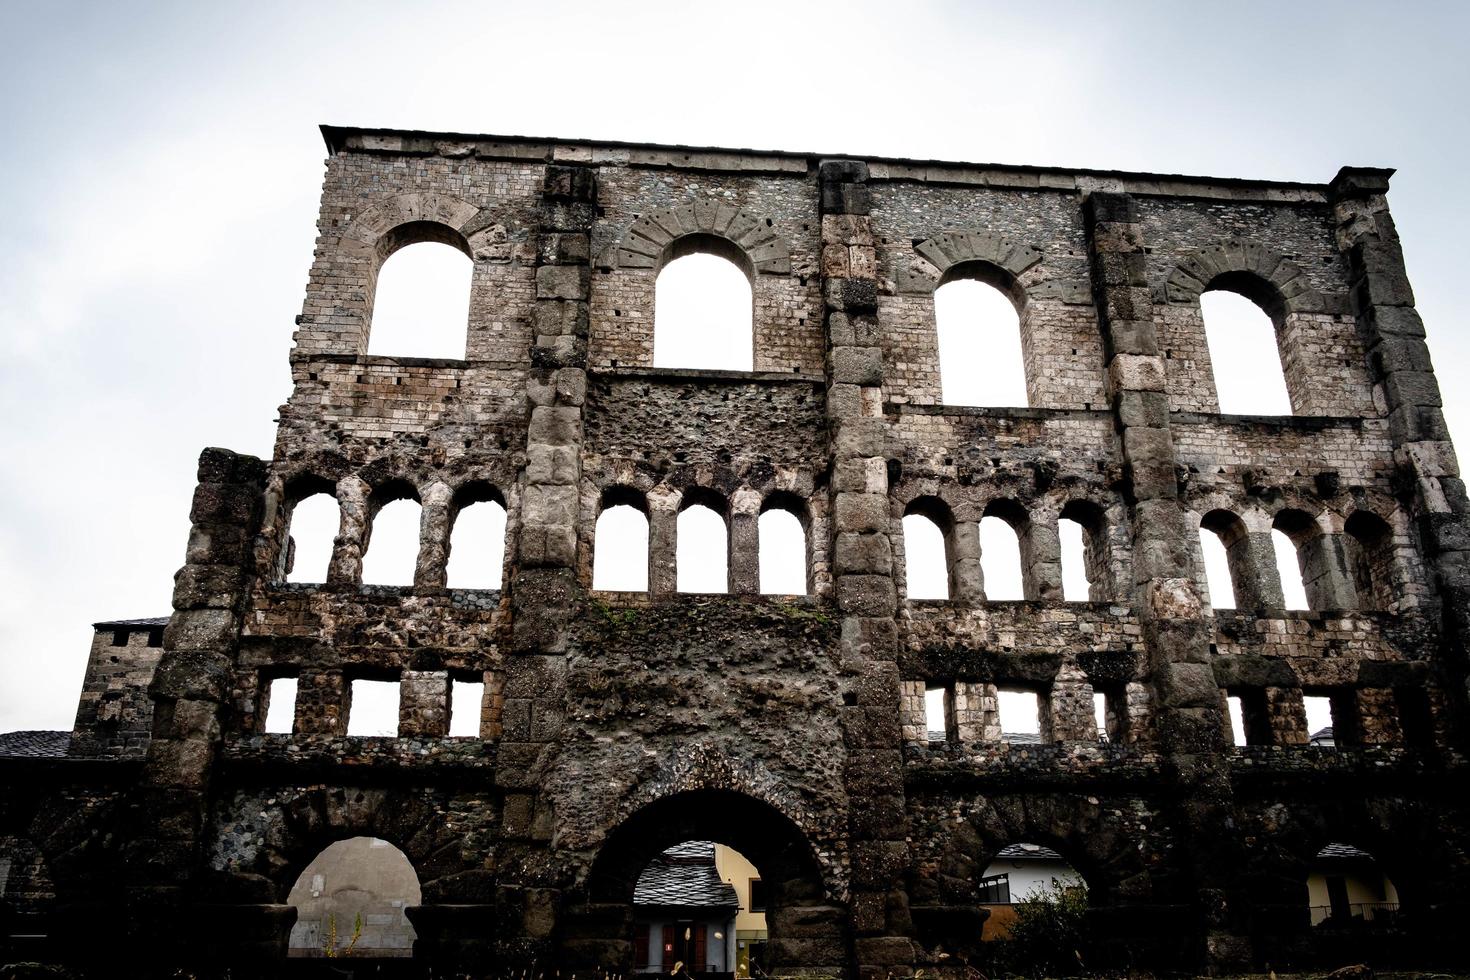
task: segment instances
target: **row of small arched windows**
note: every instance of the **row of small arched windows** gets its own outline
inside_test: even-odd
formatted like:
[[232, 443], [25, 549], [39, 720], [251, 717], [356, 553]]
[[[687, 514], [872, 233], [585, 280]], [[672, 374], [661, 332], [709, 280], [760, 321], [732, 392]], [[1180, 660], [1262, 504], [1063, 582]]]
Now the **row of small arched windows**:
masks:
[[1212, 510], [1201, 518], [1199, 537], [1207, 587], [1213, 608], [1278, 608], [1319, 611], [1352, 609], [1396, 611], [1396, 601], [1394, 536], [1389, 523], [1369, 511], [1355, 511], [1344, 523], [1342, 533], [1330, 533], [1303, 511], [1285, 508], [1274, 516], [1270, 530], [1251, 531], [1239, 516], [1227, 510]]
[[[1026, 308], [1024, 292], [1008, 275], [984, 263], [971, 262], [951, 270], [933, 294], [943, 403], [956, 406], [1023, 407], [1029, 402], [1021, 320]], [[754, 367], [754, 300], [750, 274], [720, 249], [705, 245], [704, 236], [662, 266], [655, 283], [654, 363], [656, 367], [749, 371]], [[378, 271], [368, 353], [463, 359], [473, 265], [466, 250], [438, 241], [417, 241], [390, 254]], [[1201, 294], [1201, 309], [1221, 411], [1235, 414], [1284, 415], [1293, 412], [1280, 363], [1276, 322], [1259, 303], [1232, 289], [1215, 287]]]

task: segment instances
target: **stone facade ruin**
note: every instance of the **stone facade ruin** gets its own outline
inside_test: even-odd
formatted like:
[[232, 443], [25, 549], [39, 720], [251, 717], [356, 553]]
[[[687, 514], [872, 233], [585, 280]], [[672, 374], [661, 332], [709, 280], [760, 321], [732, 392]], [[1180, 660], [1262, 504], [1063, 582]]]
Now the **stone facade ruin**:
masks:
[[[1470, 821], [1466, 775], [1469, 508], [1386, 197], [1390, 171], [1346, 168], [1324, 185], [329, 127], [318, 235], [272, 459], [205, 450], [169, 620], [100, 623], [70, 746], [0, 758], [0, 842], [31, 885], [6, 910], [6, 953], [89, 967], [215, 963], [275, 976], [298, 911], [286, 900], [303, 869], [333, 841], [370, 836], [400, 848], [420, 880], [413, 961], [440, 972], [631, 971], [632, 885], [652, 857], [683, 840], [719, 841], [744, 853], [769, 885], [769, 965], [775, 972], [877, 978], [949, 971], [980, 954], [979, 878], [1001, 848], [1024, 842], [1055, 849], [1087, 880], [1090, 966], [1216, 971], [1313, 961], [1305, 882], [1312, 857], [1332, 841], [1370, 851], [1396, 884], [1404, 947], [1441, 965], [1465, 957], [1453, 927], [1465, 913]], [[666, 262], [704, 250], [736, 262], [753, 287], [754, 371], [654, 369], [654, 282]], [[367, 355], [377, 270], [397, 248], [424, 240], [451, 244], [474, 261], [465, 360]], [[943, 404], [934, 318], [935, 287], [957, 277], [979, 278], [1012, 298], [1019, 315], [1030, 407], [984, 410]], [[1272, 316], [1294, 415], [1219, 415], [1199, 296], [1218, 287], [1245, 294]], [[449, 589], [444, 573], [459, 509], [490, 499], [509, 514], [502, 589]], [[681, 595], [675, 585], [677, 515], [693, 503], [713, 508], [729, 528], [729, 594]], [[648, 517], [648, 591], [615, 594], [591, 589], [598, 514], [624, 503]], [[420, 546], [411, 587], [360, 584], [374, 515], [399, 498], [422, 505]], [[758, 595], [758, 517], [771, 506], [795, 513], [807, 535], [807, 596]], [[319, 492], [336, 499], [341, 518], [325, 583], [287, 582], [293, 507]], [[945, 535], [951, 599], [908, 601], [902, 517], [928, 515]], [[1020, 539], [1025, 599], [987, 600], [977, 524], [999, 515]], [[353, 680], [399, 683], [398, 737], [348, 736]], [[1085, 528], [1090, 599], [1064, 602], [1057, 529], [1064, 516]], [[1198, 543], [1201, 526], [1225, 542], [1239, 608], [1211, 610]], [[1274, 528], [1297, 544], [1310, 611], [1286, 611], [1270, 546]], [[1013, 743], [996, 718], [999, 691], [1037, 694], [1042, 737]], [[448, 737], [453, 681], [482, 682], [478, 737]], [[292, 732], [266, 733], [269, 690], [280, 677], [297, 682]], [[1309, 745], [1303, 696], [1331, 698], [1336, 747]], [[944, 737], [930, 737], [923, 701], [944, 690]], [[1233, 747], [1226, 698], [1239, 698], [1248, 745]], [[1106, 740], [1093, 719], [1095, 695], [1106, 700]]]

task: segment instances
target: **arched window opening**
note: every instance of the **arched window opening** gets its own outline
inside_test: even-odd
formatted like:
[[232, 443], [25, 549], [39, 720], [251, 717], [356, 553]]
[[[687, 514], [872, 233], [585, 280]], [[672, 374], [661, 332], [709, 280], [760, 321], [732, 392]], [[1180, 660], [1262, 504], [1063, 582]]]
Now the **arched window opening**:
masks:
[[407, 857], [389, 842], [369, 837], [355, 837], [330, 844], [301, 872], [286, 900], [299, 911], [289, 937], [288, 956], [350, 958], [411, 957], [416, 936], [405, 910], [422, 904], [419, 878]]
[[450, 695], [449, 737], [480, 738], [482, 709], [485, 686], [483, 680], [452, 679]]
[[[465, 358], [473, 264], [464, 246], [433, 240], [413, 242], [392, 252], [381, 265], [377, 277], [368, 344], [368, 354], [402, 357], [461, 359]], [[429, 223], [420, 223], [412, 227], [439, 228]], [[450, 229], [444, 228], [442, 234], [457, 237]]]
[[1277, 570], [1280, 579], [1285, 610], [1306, 610], [1310, 608], [1304, 586], [1300, 560], [1296, 544], [1291, 537], [1278, 528], [1273, 528], [1271, 536]]
[[[1087, 887], [1083, 878], [1056, 850], [1033, 843], [1018, 843], [1003, 847], [983, 872], [978, 888], [978, 902], [991, 911], [983, 926], [982, 941], [1009, 940], [1018, 919], [1018, 904], [1028, 901], [1068, 899], [1085, 903]], [[1062, 943], [1055, 952], [1057, 963], [1036, 963], [1048, 975], [1067, 975], [1076, 972], [1075, 953]]]
[[808, 548], [806, 530], [798, 514], [778, 503], [768, 502], [766, 509], [759, 515], [758, 528], [760, 590], [762, 594], [804, 595], [808, 593]]
[[687, 503], [678, 515], [676, 531], [676, 590], [682, 593], [727, 593], [729, 589], [728, 530], [725, 519], [707, 503]]
[[1393, 538], [1392, 531], [1387, 522], [1370, 512], [1356, 511], [1346, 521], [1344, 544], [1349, 571], [1360, 609], [1390, 611], [1395, 608]]
[[949, 740], [952, 726], [950, 721], [952, 700], [950, 690], [943, 686], [926, 687], [924, 702], [926, 731], [928, 742], [943, 742]]
[[398, 733], [399, 717], [400, 683], [396, 681], [358, 678], [350, 682], [349, 703], [347, 707], [347, 735], [369, 737], [396, 737]]
[[1222, 510], [1208, 512], [1202, 519], [1199, 537], [1211, 605], [1216, 609], [1233, 609], [1239, 606], [1253, 607], [1256, 578], [1248, 533], [1243, 522], [1235, 514]]
[[506, 527], [506, 511], [500, 495], [487, 485], [478, 484], [458, 494], [446, 571], [446, 584], [451, 588], [498, 590], [503, 581]]
[[413, 585], [421, 537], [421, 508], [416, 491], [407, 483], [395, 482], [379, 489], [373, 495], [369, 504], [371, 516], [362, 558], [362, 580], [364, 584], [395, 586]]
[[592, 589], [604, 591], [648, 592], [649, 560], [649, 522], [643, 497], [632, 492], [614, 488], [605, 493], [594, 533]]
[[1024, 407], [1029, 404], [1019, 316], [1013, 299], [998, 287], [999, 273], [989, 267], [965, 265], [951, 271], [935, 292], [934, 299], [943, 404], [949, 405], [987, 407]]
[[675, 241], [655, 283], [654, 367], [711, 370], [751, 371], [754, 367], [753, 346], [753, 270], [746, 255], [732, 242], [715, 236], [693, 235]]
[[305, 583], [321, 583], [326, 582], [340, 525], [340, 509], [330, 487], [313, 483], [291, 506], [287, 522], [287, 535], [281, 567], [281, 579], [288, 582]]
[[1087, 501], [1071, 501], [1061, 511], [1058, 529], [1061, 552], [1063, 595], [1065, 601], [1105, 601], [1111, 598], [1109, 559], [1106, 522], [1102, 509]]
[[715, 974], [738, 977], [766, 976], [768, 888], [754, 864], [739, 851], [718, 842], [690, 840], [665, 849], [645, 866], [635, 884], [633, 903], [634, 972], [639, 974], [686, 973], [691, 976]]
[[1347, 843], [1335, 842], [1326, 845], [1315, 855], [1307, 879], [1307, 897], [1312, 928], [1326, 933], [1345, 932], [1359, 934], [1365, 929], [1388, 928], [1396, 924], [1399, 908], [1398, 890], [1382, 869], [1372, 854]]
[[1010, 744], [1038, 744], [1045, 741], [1048, 727], [1045, 699], [1034, 690], [1000, 688], [997, 693], [998, 713], [1002, 739]]
[[298, 684], [297, 677], [276, 677], [267, 681], [265, 710], [263, 732], [270, 734], [289, 734], [293, 732]]
[[1200, 298], [1201, 308], [1220, 410], [1224, 414], [1269, 415], [1291, 415], [1292, 411], [1278, 346], [1276, 326], [1272, 318], [1259, 302], [1243, 291], [1253, 287], [1243, 279], [1240, 283], [1224, 283], [1203, 293]]
[[981, 556], [985, 593], [988, 602], [1026, 599], [1021, 552], [1021, 541], [1011, 515], [998, 516], [987, 507], [987, 512], [980, 522], [979, 529]]
[[946, 600], [950, 598], [949, 583], [949, 572], [945, 534], [934, 518], [925, 513], [911, 512], [904, 516], [902, 524], [904, 544], [906, 577], [906, 595], [909, 600]]

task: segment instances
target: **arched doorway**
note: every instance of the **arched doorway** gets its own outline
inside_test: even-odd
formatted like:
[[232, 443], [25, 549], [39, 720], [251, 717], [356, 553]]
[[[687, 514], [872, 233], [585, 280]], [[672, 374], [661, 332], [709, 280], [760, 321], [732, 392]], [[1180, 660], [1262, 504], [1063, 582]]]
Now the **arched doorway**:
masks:
[[[704, 970], [687, 972], [733, 976], [740, 966], [741, 912], [762, 905], [767, 937], [746, 936], [746, 963], [754, 953], [763, 972], [774, 974], [796, 972], [842, 974], [849, 957], [845, 932], [846, 910], [826, 895], [823, 871], [809, 842], [797, 825], [771, 805], [734, 791], [698, 790], [674, 794], [642, 807], [609, 834], [590, 870], [583, 900], [568, 909], [562, 943], [568, 965], [621, 973], [653, 971], [637, 950], [639, 939], [652, 946], [657, 942], [662, 973], [673, 967], [662, 957], [699, 954], [698, 935], [703, 929]], [[668, 880], [663, 870], [680, 861], [690, 861], [707, 890], [701, 917], [668, 918], [669, 909], [655, 908], [648, 870]], [[664, 925], [673, 923], [668, 951], [663, 949]], [[716, 949], [710, 944], [715, 932], [723, 933]], [[749, 877], [759, 881], [752, 901]], [[728, 944], [731, 921], [736, 932], [734, 945]], [[723, 955], [723, 962], [711, 962], [711, 952]], [[745, 876], [744, 890], [736, 879]]]
[[287, 901], [299, 911], [290, 935], [288, 956], [295, 958], [399, 958], [412, 956], [416, 935], [405, 910], [421, 903], [419, 878], [405, 854], [387, 841], [369, 837], [356, 837], [332, 843], [320, 852], [297, 878]]

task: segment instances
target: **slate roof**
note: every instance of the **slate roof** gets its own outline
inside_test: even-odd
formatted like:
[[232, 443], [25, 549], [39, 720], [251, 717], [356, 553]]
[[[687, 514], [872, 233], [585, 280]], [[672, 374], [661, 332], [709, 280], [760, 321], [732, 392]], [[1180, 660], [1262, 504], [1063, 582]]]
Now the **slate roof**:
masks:
[[1024, 843], [1019, 843], [1006, 846], [997, 853], [997, 859], [1004, 858], [1013, 860], [1022, 859], [1061, 861], [1066, 860], [1057, 852], [1044, 846]]
[[1340, 859], [1373, 860], [1372, 855], [1349, 844], [1339, 843], [1329, 843], [1320, 850], [1317, 855], [1317, 859]]
[[93, 629], [136, 628], [160, 627], [169, 625], [170, 616], [144, 618], [107, 620], [97, 622], [93, 624]]
[[56, 758], [66, 756], [70, 745], [71, 731], [36, 730], [20, 730], [0, 734], [0, 757], [41, 758]]
[[1332, 726], [1327, 726], [1310, 735], [1309, 742], [1314, 745], [1325, 744], [1330, 745], [1334, 744], [1334, 730]]
[[685, 908], [737, 910], [739, 905], [735, 888], [720, 878], [714, 862], [714, 845], [707, 841], [690, 841], [668, 848], [645, 868], [635, 885], [634, 904], [638, 906], [676, 906]]

